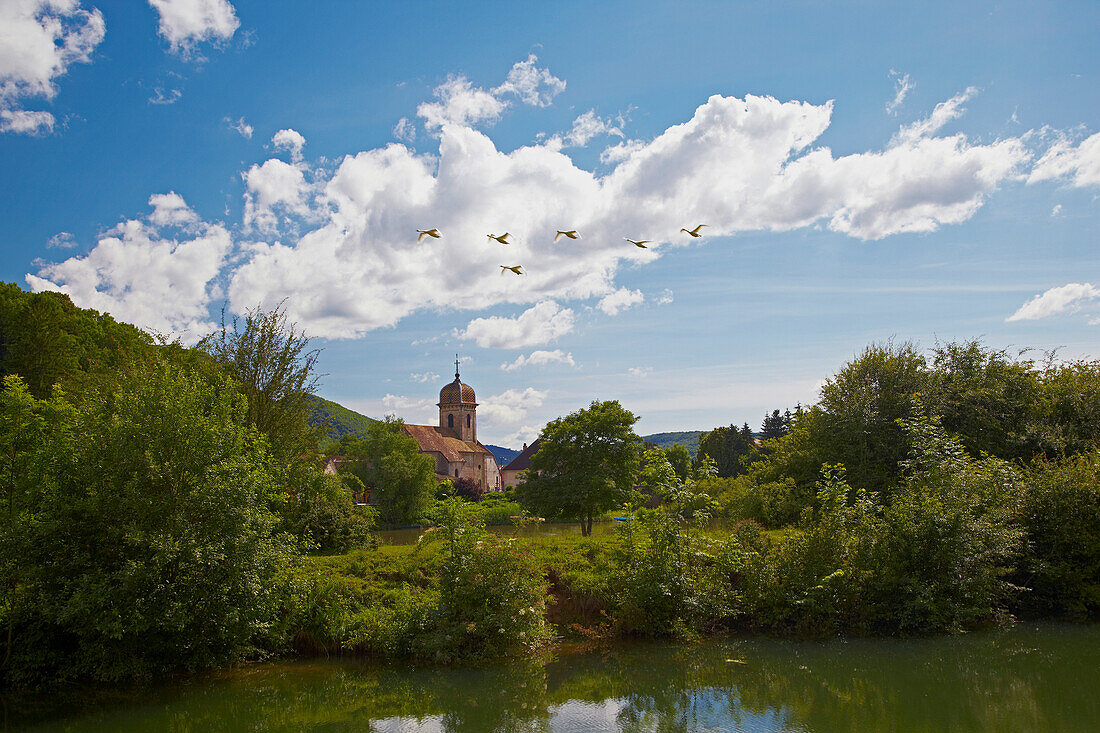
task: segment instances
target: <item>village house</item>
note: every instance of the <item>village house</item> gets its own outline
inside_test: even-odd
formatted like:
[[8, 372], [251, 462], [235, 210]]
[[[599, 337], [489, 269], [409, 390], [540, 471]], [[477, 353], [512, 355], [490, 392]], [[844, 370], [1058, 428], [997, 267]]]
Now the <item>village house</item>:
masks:
[[540, 440], [537, 439], [529, 445], [524, 442], [522, 452], [501, 469], [501, 478], [502, 484], [505, 488], [517, 486], [522, 484], [526, 481], [527, 472], [531, 470], [531, 457], [537, 452]]

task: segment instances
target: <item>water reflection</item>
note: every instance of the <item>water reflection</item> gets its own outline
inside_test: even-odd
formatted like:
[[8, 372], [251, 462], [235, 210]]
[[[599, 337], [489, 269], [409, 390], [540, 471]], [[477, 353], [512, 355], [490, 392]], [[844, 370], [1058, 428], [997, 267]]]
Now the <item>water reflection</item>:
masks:
[[413, 669], [349, 660], [261, 666], [97, 703], [92, 711], [77, 712], [78, 701], [69, 701], [69, 711], [8, 705], [6, 730], [39, 719], [37, 730], [198, 731], [284, 730], [471, 731], [810, 731], [901, 730], [911, 731], [1100, 730], [1100, 708], [1094, 694], [1100, 687], [1100, 626], [1043, 626], [961, 637], [919, 640], [867, 640], [800, 643], [765, 640], [728, 641], [689, 645], [639, 643], [592, 654], [566, 654], [550, 662], [533, 660], [477, 669]]

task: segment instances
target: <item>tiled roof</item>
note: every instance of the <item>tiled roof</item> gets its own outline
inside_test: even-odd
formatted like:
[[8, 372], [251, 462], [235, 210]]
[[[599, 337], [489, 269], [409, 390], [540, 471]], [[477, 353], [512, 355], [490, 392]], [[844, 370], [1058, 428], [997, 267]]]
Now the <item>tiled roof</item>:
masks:
[[466, 442], [459, 439], [458, 435], [453, 429], [431, 426], [404, 424], [407, 433], [416, 440], [421, 450], [425, 452], [436, 452], [442, 454], [446, 461], [454, 463], [463, 461], [461, 453], [483, 453], [491, 455], [491, 452], [478, 442]]
[[476, 403], [475, 393], [472, 387], [460, 382], [457, 373], [455, 380], [442, 388], [440, 392], [440, 405], [444, 405], [464, 403]]
[[502, 469], [511, 471], [526, 470], [530, 470], [531, 466], [531, 458], [538, 450], [540, 441], [536, 438], [531, 444], [526, 446], [521, 453]]

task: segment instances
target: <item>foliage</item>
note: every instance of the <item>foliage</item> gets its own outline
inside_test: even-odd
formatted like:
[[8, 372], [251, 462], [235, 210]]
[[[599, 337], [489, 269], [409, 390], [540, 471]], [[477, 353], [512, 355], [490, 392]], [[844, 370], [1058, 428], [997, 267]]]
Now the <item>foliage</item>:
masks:
[[687, 449], [693, 462], [696, 459], [700, 437], [708, 431], [675, 431], [658, 433], [642, 436], [644, 443], [667, 450], [675, 445], [681, 445]]
[[37, 481], [24, 496], [16, 521], [4, 525], [3, 547], [20, 558], [18, 574], [3, 581], [19, 588], [6, 612], [13, 632], [5, 650], [7, 678], [25, 682], [32, 679], [72, 677], [112, 680], [208, 667], [240, 658], [262, 642], [277, 613], [280, 574], [291, 556], [285, 542], [271, 532], [277, 518], [271, 513], [273, 478], [262, 439], [246, 424], [244, 400], [226, 379], [210, 383], [188, 371], [162, 363], [135, 373], [114, 392], [87, 393], [79, 411], [66, 409], [60, 396], [45, 405], [29, 403], [13, 383], [13, 400], [28, 408], [61, 416], [64, 424], [51, 426], [46, 449], [36, 460]]
[[279, 529], [298, 538], [304, 550], [319, 550], [323, 552], [344, 552], [353, 548], [373, 545], [376, 541], [372, 532], [378, 515], [376, 507], [356, 505], [353, 493], [363, 490], [361, 481], [353, 474], [337, 476], [327, 475], [319, 470], [298, 472], [298, 486], [286, 497], [286, 505], [280, 513]]
[[345, 453], [351, 460], [343, 470], [352, 472], [373, 492], [372, 497], [376, 497], [382, 521], [394, 525], [408, 524], [420, 519], [431, 502], [436, 486], [433, 459], [420, 453], [416, 440], [403, 431], [403, 421], [390, 417], [369, 425], [365, 436], [359, 441], [346, 441]]
[[462, 477], [452, 480], [452, 495], [473, 501], [479, 501], [485, 493], [485, 489], [475, 480], [465, 477]]
[[368, 426], [377, 421], [372, 418], [363, 415], [335, 402], [310, 394], [308, 400], [310, 412], [308, 420], [311, 425], [323, 427], [325, 431], [324, 438], [329, 441], [338, 441], [345, 435], [355, 438], [363, 437]]
[[639, 438], [631, 429], [638, 418], [615, 401], [595, 402], [588, 407], [549, 422], [541, 433], [539, 450], [532, 456], [532, 473], [517, 492], [520, 502], [534, 512], [543, 516], [580, 517], [582, 525], [582, 535], [590, 535], [593, 520], [596, 515], [625, 503], [633, 497], [633, 484], [638, 465]]
[[777, 408], [770, 413], [765, 415], [761, 428], [761, 440], [768, 440], [780, 438], [789, 433], [794, 421], [795, 417], [788, 408], [782, 415]]
[[1085, 455], [1066, 458], [1056, 462], [1036, 462], [1024, 474], [1025, 489], [1017, 510], [1017, 521], [1026, 534], [1026, 549], [1013, 577], [1014, 582], [1029, 589], [1021, 598], [1021, 608], [1030, 616], [1054, 614], [1082, 619], [1100, 617], [1100, 451]]
[[729, 477], [741, 474], [745, 469], [744, 460], [754, 454], [756, 450], [753, 433], [746, 422], [739, 430], [733, 426], [716, 428], [700, 437], [698, 460], [707, 457], [714, 461], [717, 467], [717, 476], [722, 477]]
[[234, 317], [231, 329], [223, 322], [219, 331], [200, 342], [199, 348], [209, 353], [237, 383], [247, 399], [247, 415], [249, 422], [267, 437], [273, 453], [277, 459], [289, 463], [301, 455], [315, 450], [322, 431], [320, 426], [311, 427], [308, 422], [314, 404], [311, 399], [319, 377], [313, 372], [319, 352], [310, 348], [310, 340], [292, 323], [288, 323], [284, 308], [279, 306], [268, 312], [258, 308], [248, 311], [242, 320]]
[[1090, 453], [1100, 448], [1100, 361], [1079, 360], [1057, 365], [1049, 365], [1041, 375], [1037, 424], [1032, 426], [1031, 431], [1039, 450], [1049, 457], [1059, 457]]
[[675, 471], [681, 482], [686, 481], [690, 478], [692, 466], [692, 457], [687, 448], [679, 444], [674, 444], [665, 449], [665, 456]]

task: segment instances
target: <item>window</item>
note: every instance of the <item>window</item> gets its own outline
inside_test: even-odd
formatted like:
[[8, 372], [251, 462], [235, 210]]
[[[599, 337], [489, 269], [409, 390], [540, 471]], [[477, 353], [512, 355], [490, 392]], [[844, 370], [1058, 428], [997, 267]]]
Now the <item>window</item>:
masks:
[[448, 417], [448, 427], [453, 429], [454, 425], [454, 418], [453, 414], [449, 414]]
[[455, 469], [454, 474], [456, 478], [459, 476], [459, 470], [457, 469]]
[[467, 428], [471, 428], [471, 415], [467, 414], [466, 417], [466, 424]]

